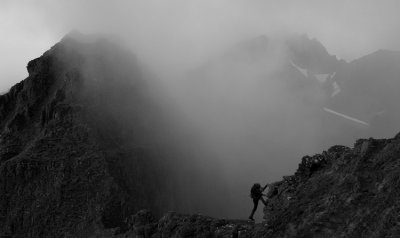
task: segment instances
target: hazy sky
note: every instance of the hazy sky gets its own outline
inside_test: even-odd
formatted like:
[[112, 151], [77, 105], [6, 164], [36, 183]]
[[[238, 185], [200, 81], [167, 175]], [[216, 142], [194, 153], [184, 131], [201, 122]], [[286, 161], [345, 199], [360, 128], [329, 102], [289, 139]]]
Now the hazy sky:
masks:
[[123, 39], [128, 41], [137, 53], [152, 59], [157, 63], [167, 62], [176, 67], [194, 65], [218, 51], [242, 39], [272, 32], [291, 31], [307, 34], [320, 40], [327, 48], [329, 52], [347, 60], [356, 58], [381, 48], [400, 50], [400, 0], [305, 0], [301, 1], [277, 0], [147, 0], [140, 1], [128, 0], [107, 1], [103, 0], [70, 0], [66, 1], [56, 0], [0, 0], [0, 92], [6, 90], [12, 85], [26, 77], [25, 67], [28, 61], [39, 56], [72, 29], [80, 29], [84, 32], [105, 32], [117, 34]]

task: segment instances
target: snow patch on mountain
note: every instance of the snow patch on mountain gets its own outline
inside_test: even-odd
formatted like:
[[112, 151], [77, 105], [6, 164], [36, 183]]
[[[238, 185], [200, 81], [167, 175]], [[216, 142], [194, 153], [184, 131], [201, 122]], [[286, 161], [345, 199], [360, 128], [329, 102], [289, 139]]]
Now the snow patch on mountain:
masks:
[[307, 78], [308, 78], [308, 70], [306, 69], [304, 69], [298, 66], [292, 61], [291, 60], [291, 65], [294, 67]]
[[330, 113], [338, 116], [351, 121], [367, 126], [369, 126], [369, 123], [366, 122], [353, 117], [347, 115], [342, 113], [340, 113], [331, 109], [324, 107], [323, 110]]
[[330, 78], [330, 74], [315, 74], [315, 76], [319, 82], [324, 83]]
[[341, 89], [336, 81], [332, 83], [333, 89], [333, 93], [332, 91], [331, 97], [334, 97], [341, 92]]

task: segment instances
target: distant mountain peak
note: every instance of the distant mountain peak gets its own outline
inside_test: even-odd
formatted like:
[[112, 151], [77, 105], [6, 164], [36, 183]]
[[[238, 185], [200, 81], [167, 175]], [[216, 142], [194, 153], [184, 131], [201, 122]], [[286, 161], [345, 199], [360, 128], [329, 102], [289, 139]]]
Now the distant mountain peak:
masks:
[[327, 49], [323, 46], [321, 42], [314, 38], [310, 39], [307, 35], [293, 34], [286, 37], [286, 43], [290, 51], [293, 62], [303, 68], [306, 68], [310, 71], [319, 74], [324, 74], [328, 73], [331, 74], [336, 71], [346, 63], [343, 61], [339, 61], [336, 56], [328, 53]]

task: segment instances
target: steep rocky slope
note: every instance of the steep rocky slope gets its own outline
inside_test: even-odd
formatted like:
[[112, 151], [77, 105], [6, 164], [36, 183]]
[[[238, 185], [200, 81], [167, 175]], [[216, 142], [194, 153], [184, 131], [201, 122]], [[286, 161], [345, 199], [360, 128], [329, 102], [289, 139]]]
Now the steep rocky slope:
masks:
[[320, 154], [304, 157], [294, 175], [285, 177], [281, 181], [271, 184], [268, 193], [268, 203], [264, 210], [265, 221], [261, 225], [238, 220], [215, 219], [210, 217], [199, 215], [182, 215], [175, 213], [168, 213], [157, 222], [148, 211], [142, 211], [130, 218], [130, 237], [397, 237], [400, 233], [399, 203], [400, 197], [399, 187], [400, 179], [400, 134], [391, 139], [362, 139], [357, 141], [353, 148], [341, 146], [334, 146]]
[[[87, 237], [107, 229], [119, 229], [122, 233], [127, 227], [127, 217], [143, 208], [151, 209], [156, 215], [170, 210], [194, 207], [202, 202], [192, 201], [192, 194], [186, 194], [184, 184], [198, 185], [198, 193], [202, 191], [198, 182], [205, 183], [198, 174], [194, 174], [195, 161], [185, 162], [188, 155], [178, 149], [176, 126], [168, 113], [171, 108], [134, 56], [105, 38], [85, 36], [76, 32], [68, 35], [40, 57], [28, 63], [29, 76], [0, 97], [0, 237]], [[212, 180], [214, 175], [210, 172], [206, 175]]]
[[399, 158], [400, 154], [400, 134], [392, 139], [366, 139], [358, 140], [352, 149], [341, 146], [335, 146], [320, 154], [304, 157], [295, 175], [286, 177], [281, 182], [275, 183], [270, 195], [269, 205], [264, 210], [271, 234], [277, 237], [291, 236], [296, 237], [396, 237], [400, 232], [400, 222], [398, 214], [400, 208], [398, 187], [400, 180]]
[[[15, 237], [58, 237], [62, 234], [82, 236], [92, 233], [97, 229], [117, 227], [124, 229], [124, 220], [127, 215], [140, 208], [148, 207], [157, 212], [163, 211], [163, 206], [170, 207], [171, 201], [161, 196], [151, 199], [157, 191], [171, 192], [171, 181], [167, 181], [162, 177], [168, 170], [161, 154], [157, 149], [157, 130], [162, 127], [159, 121], [153, 119], [161, 115], [149, 95], [146, 83], [133, 56], [120, 51], [106, 40], [84, 39], [77, 40], [78, 35], [69, 35], [42, 56], [30, 62], [27, 67], [30, 76], [15, 86], [6, 94], [0, 97], [0, 126], [1, 130], [0, 151], [0, 234]], [[147, 184], [141, 181], [152, 181]]]

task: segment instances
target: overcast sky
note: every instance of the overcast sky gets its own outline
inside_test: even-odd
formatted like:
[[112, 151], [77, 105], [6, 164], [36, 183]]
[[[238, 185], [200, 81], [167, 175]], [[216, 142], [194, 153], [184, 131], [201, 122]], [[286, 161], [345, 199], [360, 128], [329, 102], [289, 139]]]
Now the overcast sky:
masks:
[[39, 56], [72, 29], [79, 29], [85, 32], [100, 32], [113, 33], [128, 41], [135, 51], [154, 60], [171, 62], [176, 66], [194, 64], [208, 57], [214, 52], [246, 38], [273, 32], [290, 31], [307, 34], [320, 40], [327, 48], [330, 53], [347, 60], [359, 57], [381, 48], [400, 50], [400, 44], [400, 0], [394, 0], [296, 0], [145, 0], [141, 1], [129, 0], [67, 0], [0, 0], [0, 91], [4, 91], [27, 76], [25, 67], [28, 61]]

